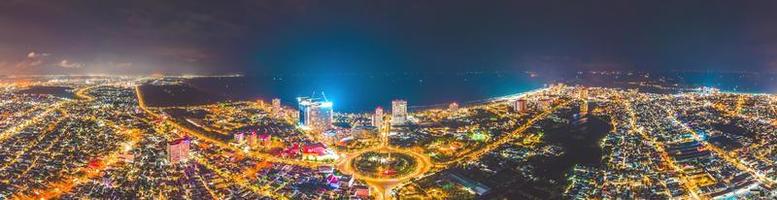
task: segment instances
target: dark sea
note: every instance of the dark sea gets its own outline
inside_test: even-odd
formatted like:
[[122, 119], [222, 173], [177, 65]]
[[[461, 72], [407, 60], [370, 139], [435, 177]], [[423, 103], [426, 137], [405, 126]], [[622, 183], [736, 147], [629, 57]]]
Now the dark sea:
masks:
[[452, 102], [463, 103], [524, 92], [543, 87], [548, 80], [538, 77], [533, 77], [526, 73], [481, 73], [441, 74], [428, 73], [418, 74], [342, 75], [297, 75], [273, 76], [218, 77], [197, 78], [186, 80], [187, 85], [205, 93], [224, 99], [237, 100], [254, 100], [261, 99], [268, 101], [273, 98], [281, 98], [283, 105], [296, 106], [296, 97], [305, 96], [325, 96], [327, 100], [332, 101], [336, 112], [368, 112], [379, 106], [390, 109], [390, 102], [394, 99], [406, 99], [410, 108], [421, 106], [447, 105]]
[[[621, 88], [625, 89], [638, 88], [643, 92], [664, 93], [668, 94], [691, 91], [689, 88], [697, 88], [702, 86], [715, 87], [727, 92], [764, 93], [777, 93], [777, 75], [762, 73], [720, 73], [698, 72], [648, 73], [631, 73], [605, 74], [589, 72], [571, 72], [553, 77], [521, 72], [490, 72], [488, 73], [434, 73], [412, 74], [397, 73], [387, 74], [324, 74], [222, 77], [207, 77], [184, 79], [184, 84], [160, 86], [147, 85], [143, 86], [148, 105], [157, 106], [199, 105], [233, 100], [263, 100], [268, 102], [273, 98], [280, 98], [283, 104], [289, 106], [297, 106], [295, 98], [305, 96], [325, 97], [334, 104], [334, 111], [347, 113], [370, 112], [378, 106], [390, 109], [390, 102], [395, 99], [406, 99], [411, 110], [425, 107], [444, 106], [453, 102], [465, 104], [475, 101], [515, 94], [541, 88], [549, 83], [564, 82], [573, 85], [578, 85]], [[662, 88], [655, 87], [661, 84]]]

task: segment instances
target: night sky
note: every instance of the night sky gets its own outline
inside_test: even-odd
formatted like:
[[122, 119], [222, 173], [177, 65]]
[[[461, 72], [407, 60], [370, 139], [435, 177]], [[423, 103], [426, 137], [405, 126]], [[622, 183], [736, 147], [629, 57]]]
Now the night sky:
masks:
[[622, 69], [627, 70], [684, 70], [777, 72], [777, 1], [634, 1], [622, 0], [585, 2], [581, 1], [500, 1], [356, 0], [352, 1], [310, 0], [257, 1], [253, 0], [209, 1], [183, 0], [137, 0], [117, 1], [95, 0], [3, 0], [0, 4], [0, 74], [105, 73], [145, 74], [150, 73], [244, 73], [248, 74], [430, 72], [517, 71]]

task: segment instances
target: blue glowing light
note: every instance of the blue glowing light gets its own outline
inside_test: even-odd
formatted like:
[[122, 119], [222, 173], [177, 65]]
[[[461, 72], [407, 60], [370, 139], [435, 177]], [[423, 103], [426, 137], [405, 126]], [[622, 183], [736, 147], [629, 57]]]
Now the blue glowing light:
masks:
[[332, 107], [333, 105], [333, 103], [328, 101], [327, 102], [323, 102], [321, 103], [321, 107]]

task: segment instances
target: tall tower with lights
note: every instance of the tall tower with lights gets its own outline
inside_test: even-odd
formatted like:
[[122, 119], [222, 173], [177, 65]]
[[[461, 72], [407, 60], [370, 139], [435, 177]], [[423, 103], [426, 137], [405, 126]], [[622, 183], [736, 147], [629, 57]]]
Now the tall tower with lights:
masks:
[[329, 129], [332, 125], [334, 113], [333, 112], [333, 103], [325, 100], [321, 100], [317, 98], [305, 97], [298, 97], [299, 115], [299, 125], [307, 128], [314, 129], [322, 131]]
[[583, 87], [581, 87], [579, 93], [579, 97], [582, 101], [580, 107], [580, 115], [585, 115], [587, 114], [589, 110], [588, 101], [588, 92], [587, 88]]
[[381, 128], [384, 122], [383, 118], [384, 116], [384, 111], [382, 107], [377, 107], [372, 117], [372, 125], [378, 128], [379, 129]]
[[281, 103], [279, 98], [276, 98], [272, 99], [272, 105], [271, 110], [273, 115], [277, 117], [283, 116], [282, 115], [283, 111], [282, 108]]
[[404, 100], [395, 100], [393, 101], [392, 102], [392, 117], [391, 124], [394, 125], [405, 125], [407, 122], [407, 102]]
[[515, 101], [513, 106], [515, 111], [519, 113], [524, 113], [528, 111], [528, 103], [526, 99], [525, 99], [522, 98]]

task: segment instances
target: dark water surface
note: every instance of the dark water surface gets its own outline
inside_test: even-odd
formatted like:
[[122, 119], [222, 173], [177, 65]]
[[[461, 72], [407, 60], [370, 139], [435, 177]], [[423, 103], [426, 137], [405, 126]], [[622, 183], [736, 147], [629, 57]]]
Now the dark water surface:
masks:
[[538, 175], [551, 178], [562, 178], [565, 173], [577, 164], [597, 167], [601, 164], [602, 154], [602, 150], [598, 143], [605, 136], [612, 127], [607, 121], [594, 117], [586, 117], [576, 121], [571, 124], [553, 128], [546, 132], [544, 140], [549, 143], [560, 145], [564, 150], [564, 154], [557, 158], [541, 160], [539, 160], [537, 165], [542, 167], [538, 168]]
[[[688, 88], [695, 88], [703, 86], [717, 87], [724, 91], [741, 92], [764, 92], [769, 93], [777, 91], [777, 77], [773, 74], [739, 73], [638, 73], [598, 74], [590, 72], [581, 73], [571, 72], [564, 76], [546, 77], [542, 75], [534, 77], [525, 72], [455, 73], [439, 73], [409, 74], [339, 74], [293, 75], [229, 77], [209, 77], [186, 79], [184, 85], [170, 86], [145, 86], [149, 93], [147, 99], [150, 105], [168, 106], [173, 105], [196, 105], [228, 100], [250, 100], [280, 98], [285, 105], [296, 106], [295, 97], [325, 94], [328, 100], [332, 101], [336, 112], [364, 112], [373, 110], [377, 106], [389, 107], [392, 99], [406, 99], [411, 109], [417, 106], [444, 105], [454, 102], [463, 103], [524, 92], [543, 87], [546, 83], [561, 82], [591, 86], [623, 88], [639, 88], [642, 92], [665, 93], [676, 93]], [[651, 85], [660, 85], [664, 88], [648, 87]], [[644, 83], [648, 86], [633, 85], [634, 83]]]
[[281, 98], [284, 104], [294, 106], [296, 97], [324, 93], [327, 99], [333, 102], [337, 112], [360, 112], [371, 111], [377, 106], [389, 107], [392, 99], [406, 99], [410, 107], [419, 106], [425, 106], [455, 102], [462, 103], [523, 92], [543, 87], [546, 81], [538, 78], [534, 78], [524, 73], [479, 73], [477, 74], [421, 74], [363, 75], [329, 75], [267, 76], [215, 78], [198, 78], [187, 80], [189, 86], [210, 95], [225, 99], [240, 100], [247, 100]]

